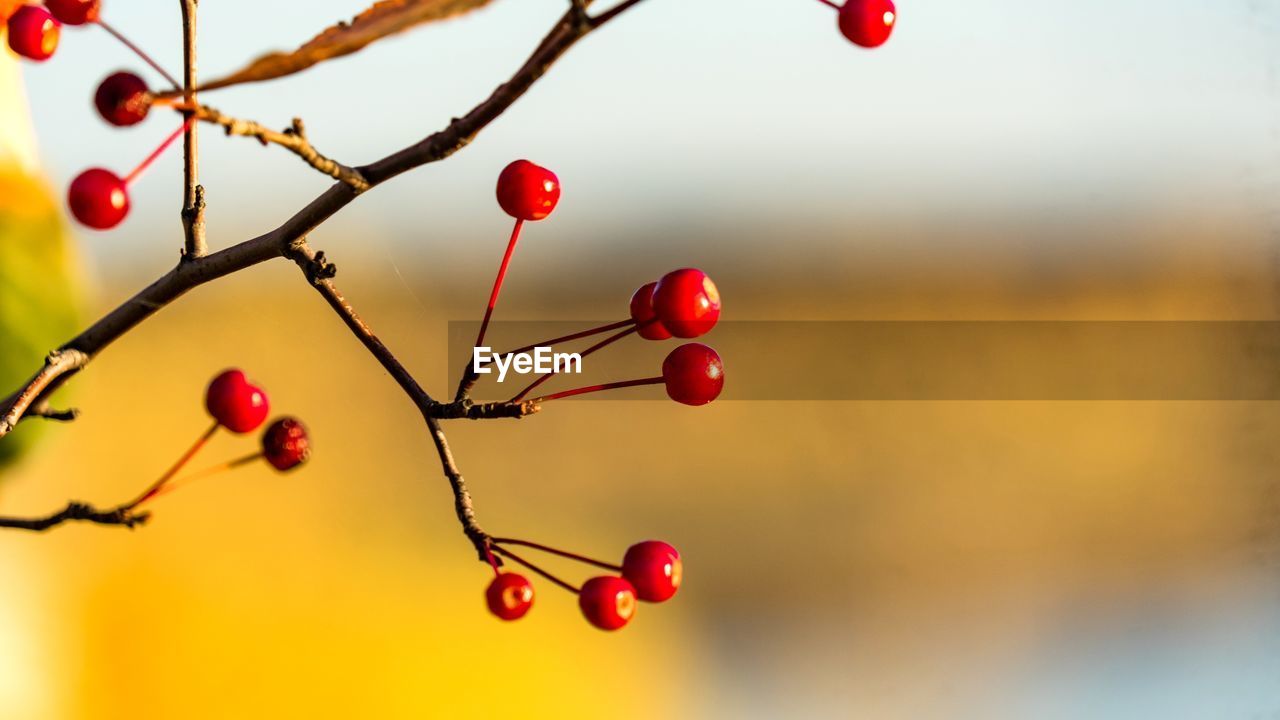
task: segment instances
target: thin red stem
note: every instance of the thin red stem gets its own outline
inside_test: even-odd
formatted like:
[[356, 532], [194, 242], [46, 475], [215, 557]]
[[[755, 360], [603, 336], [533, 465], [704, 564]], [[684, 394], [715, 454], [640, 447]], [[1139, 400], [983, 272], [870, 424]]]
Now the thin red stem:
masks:
[[263, 452], [257, 452], [201, 470], [189, 476], [172, 481], [154, 491], [146, 499], [135, 504], [136, 506], [186, 486], [199, 479], [234, 469], [259, 460], [263, 457]]
[[818, 0], [822, 3], [837, 10], [839, 10], [843, 7], [832, 0]]
[[512, 350], [497, 354], [503, 356], [525, 352], [540, 347], [549, 347], [566, 342], [634, 325], [634, 320], [628, 319], [563, 336], [531, 344]]
[[[602, 340], [586, 349], [579, 355], [583, 358], [637, 331], [634, 326]], [[547, 381], [558, 373], [554, 370], [537, 379], [521, 391], [508, 402], [513, 403], [519, 402], [534, 389]]]
[[562, 398], [608, 390], [645, 385], [660, 384], [664, 382], [664, 377], [658, 376], [656, 377], [594, 385], [568, 390], [537, 398], [531, 402], [538, 404]]
[[504, 280], [524, 223], [523, 219], [516, 219], [515, 224], [497, 274], [480, 329], [474, 347], [481, 347], [493, 312], [497, 302]]
[[195, 120], [195, 117], [190, 117], [176, 130], [168, 137], [147, 157], [123, 179], [125, 184], [129, 184], [133, 181], [152, 164], [155, 160], [163, 154], [165, 150], [177, 140]]
[[157, 494], [197, 453], [212, 437], [220, 427], [220, 423], [214, 422], [177, 461], [136, 499], [126, 507], [134, 508]]
[[101, 20], [96, 20], [95, 23], [101, 27], [159, 73], [176, 90], [183, 86], [150, 56], [129, 40], [121, 33], [111, 26]]
[[495, 545], [492, 549], [499, 554], [507, 557], [552, 582], [576, 595], [580, 592], [580, 589], [568, 583], [547, 571], [522, 558], [509, 550]]
[[495, 544], [501, 544], [522, 546], [556, 555], [615, 572], [621, 572], [621, 566], [616, 565], [577, 554], [537, 543], [511, 538], [491, 538], [491, 542]]
[[483, 547], [484, 552], [487, 560], [494, 572], [496, 576], [500, 576], [501, 573], [499, 565], [493, 553], [490, 542], [486, 542]]

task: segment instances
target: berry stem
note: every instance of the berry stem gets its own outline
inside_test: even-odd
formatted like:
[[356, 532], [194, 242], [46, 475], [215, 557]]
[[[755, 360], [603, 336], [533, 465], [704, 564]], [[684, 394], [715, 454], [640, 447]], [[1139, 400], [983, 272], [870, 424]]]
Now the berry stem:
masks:
[[168, 483], [154, 492], [145, 501], [151, 500], [190, 484], [196, 480], [230, 470], [260, 460], [263, 456], [262, 452], [258, 452], [200, 470], [193, 474]]
[[491, 545], [491, 542], [486, 542], [483, 547], [483, 550], [487, 561], [493, 570], [496, 577], [501, 575], [499, 564], [494, 556]]
[[474, 347], [481, 347], [494, 309], [496, 305], [504, 280], [524, 223], [524, 219], [516, 219], [515, 224], [497, 274]]
[[532, 403], [537, 404], [563, 398], [602, 391], [637, 386], [657, 384], [662, 384], [665, 379], [661, 376], [656, 377], [608, 383], [589, 386], [563, 391], [534, 399]]
[[551, 347], [566, 342], [630, 326], [634, 324], [633, 320], [628, 319], [555, 338], [541, 341], [498, 354], [503, 356], [525, 352], [540, 347]]
[[128, 509], [133, 509], [156, 495], [196, 454], [212, 437], [220, 427], [220, 423], [214, 422], [176, 462], [158, 479], [133, 501], [124, 507]]
[[570, 552], [533, 542], [509, 538], [492, 538], [491, 542], [495, 544], [501, 544], [522, 546], [556, 555], [608, 570], [621, 572], [621, 566], [612, 564]]
[[522, 558], [509, 550], [496, 545], [491, 548], [499, 554], [512, 560], [576, 595], [580, 592], [580, 589], [568, 583], [547, 571]]
[[822, 3], [837, 10], [840, 10], [842, 6], [838, 4], [832, 0], [818, 0]]
[[176, 90], [181, 88], [181, 84], [152, 58], [113, 27], [100, 20], [93, 21], [124, 45], [155, 70]]
[[147, 157], [127, 175], [123, 178], [123, 182], [127, 185], [133, 181], [153, 163], [171, 145], [180, 137], [195, 120], [195, 117], [190, 117], [183, 124], [168, 137]]
[[[637, 331], [637, 328], [633, 326], [602, 340], [586, 349], [579, 355], [583, 358]], [[556, 371], [553, 370], [537, 379], [508, 401], [510, 403], [516, 403], [521, 401], [525, 397], [534, 389], [556, 375]]]

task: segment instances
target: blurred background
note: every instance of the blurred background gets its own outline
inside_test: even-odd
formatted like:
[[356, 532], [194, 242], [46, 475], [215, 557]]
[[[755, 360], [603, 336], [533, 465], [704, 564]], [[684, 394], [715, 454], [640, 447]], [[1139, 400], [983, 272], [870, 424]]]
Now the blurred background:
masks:
[[[572, 597], [543, 582], [532, 614], [505, 626], [483, 610], [485, 574], [456, 525], [446, 483], [414, 409], [286, 262], [272, 262], [192, 292], [102, 354], [65, 398], [85, 411], [73, 425], [27, 425], [12, 440], [40, 444], [0, 472], [3, 514], [44, 515], [73, 498], [109, 505], [133, 496], [204, 429], [203, 386], [218, 369], [240, 365], [269, 390], [275, 408], [307, 420], [317, 449], [309, 467], [284, 477], [253, 466], [165, 497], [144, 530], [67, 526], [45, 535], [0, 535], [0, 708], [11, 718], [441, 717], [900, 718], [1280, 718], [1279, 414], [1273, 402], [726, 401], [696, 409], [665, 402], [572, 402], [519, 422], [453, 424], [448, 430], [486, 529], [613, 558], [644, 537], [666, 538], [684, 552], [686, 583], [672, 604], [642, 607], [632, 627], [608, 636], [585, 625]], [[701, 266], [719, 283], [727, 320], [1280, 320], [1280, 6], [1259, 0], [1026, 2], [902, 0], [894, 37], [874, 53], [847, 44], [830, 9], [815, 1], [651, 0], [584, 42], [466, 150], [364, 195], [310, 237], [340, 267], [339, 286], [432, 392], [448, 393], [448, 324], [479, 316], [510, 226], [491, 195], [497, 172], [520, 156], [555, 169], [565, 189], [556, 215], [527, 229], [498, 308], [501, 320], [613, 320], [637, 286], [679, 266]], [[123, 132], [98, 121], [91, 92], [109, 71], [145, 68], [97, 28], [66, 28], [58, 55], [40, 66], [0, 60], [0, 149], [8, 235], [49, 240], [45, 277], [0, 254], [7, 386], [35, 368], [41, 354], [172, 266], [180, 246], [181, 153], [171, 151], [135, 185], [130, 219], [107, 234], [69, 228], [56, 212], [69, 179], [91, 165], [127, 172], [178, 123], [162, 111]], [[564, 8], [562, 0], [504, 0], [468, 17], [417, 30], [289, 79], [209, 93], [206, 103], [281, 128], [300, 115], [318, 149], [352, 165], [374, 160], [444, 126], [507, 78]], [[274, 228], [329, 184], [287, 152], [205, 129], [201, 140], [211, 246], [222, 247]], [[319, 0], [305, 4], [225, 2], [201, 6], [201, 73], [219, 76], [267, 50], [290, 48], [363, 8], [362, 0]], [[103, 15], [174, 71], [181, 66], [178, 3], [110, 3]], [[245, 453], [251, 439], [222, 437], [201, 456], [207, 463]], [[615, 353], [659, 361], [667, 348], [635, 341]], [[812, 363], [835, 376], [846, 368], [836, 356]]]

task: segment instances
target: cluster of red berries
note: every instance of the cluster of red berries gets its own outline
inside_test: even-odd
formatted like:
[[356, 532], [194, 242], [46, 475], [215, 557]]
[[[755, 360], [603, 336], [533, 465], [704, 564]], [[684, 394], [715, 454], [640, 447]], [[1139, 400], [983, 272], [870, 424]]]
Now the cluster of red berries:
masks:
[[245, 465], [262, 459], [280, 472], [294, 469], [308, 460], [312, 451], [306, 427], [296, 418], [287, 416], [279, 418], [267, 425], [260, 438], [260, 449], [254, 453], [234, 459], [182, 478], [176, 476], [221, 427], [237, 435], [250, 433], [262, 427], [267, 421], [270, 405], [266, 394], [262, 388], [250, 382], [242, 370], [230, 369], [217, 375], [210, 383], [205, 394], [205, 407], [215, 421], [178, 460], [169, 470], [143, 492], [129, 507], [134, 508], [160, 495], [196, 479]]
[[[619, 331], [579, 353], [583, 358], [633, 333], [648, 340], [691, 339], [706, 334], [717, 324], [721, 311], [720, 293], [706, 273], [694, 268], [683, 268], [667, 273], [660, 280], [643, 285], [631, 298], [628, 319], [527, 346], [514, 352], [549, 346], [610, 331]], [[515, 220], [515, 226], [503, 257], [475, 344], [481, 347], [524, 222], [545, 219], [556, 208], [561, 195], [560, 181], [552, 171], [526, 160], [517, 160], [508, 165], [499, 175], [496, 194], [500, 207]], [[715, 350], [700, 343], [687, 343], [676, 348], [664, 359], [661, 376], [577, 388], [539, 397], [532, 401], [539, 403], [586, 393], [647, 384], [664, 384], [670, 398], [686, 405], [704, 405], [720, 395], [724, 380], [722, 360]], [[523, 401], [531, 391], [554, 376], [554, 372], [540, 377], [512, 398], [511, 402]]]
[[[153, 60], [101, 19], [101, 0], [45, 0], [44, 5], [30, 4], [22, 5], [7, 18], [8, 44], [18, 54], [33, 61], [44, 61], [53, 55], [58, 45], [62, 25], [96, 24], [107, 30], [175, 85], [171, 76]], [[79, 174], [70, 184], [67, 199], [71, 214], [86, 227], [102, 230], [113, 228], [125, 219], [130, 209], [128, 186], [187, 128], [185, 123], [131, 172], [123, 176], [103, 168], [91, 168]], [[95, 92], [94, 104], [100, 116], [111, 125], [121, 127], [133, 125], [142, 121], [158, 101], [140, 76], [129, 72], [116, 72], [102, 81]]]
[[[524, 617], [532, 607], [535, 595], [532, 583], [521, 574], [501, 571], [493, 553], [499, 554], [525, 566], [565, 589], [577, 594], [580, 609], [590, 624], [603, 630], [616, 630], [628, 624], [635, 615], [639, 601], [661, 603], [673, 597], [682, 582], [682, 561], [676, 549], [665, 542], [650, 540], [634, 544], [625, 552], [621, 565], [612, 564], [531, 542], [509, 539], [492, 539], [488, 547], [490, 560], [496, 576], [484, 592], [489, 611], [502, 620], [511, 621]], [[524, 546], [609, 570], [616, 574], [592, 577], [580, 587], [575, 587], [515, 554], [510, 546]]]

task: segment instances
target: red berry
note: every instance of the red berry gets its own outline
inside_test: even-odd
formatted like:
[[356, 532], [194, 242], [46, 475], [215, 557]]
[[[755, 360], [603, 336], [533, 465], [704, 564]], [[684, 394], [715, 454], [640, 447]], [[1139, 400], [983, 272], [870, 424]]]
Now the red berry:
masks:
[[579, 593], [579, 605], [586, 619], [597, 628], [604, 630], [616, 630], [626, 625], [634, 616], [637, 604], [635, 590], [627, 580], [617, 576], [600, 576], [588, 580], [582, 587]]
[[93, 168], [83, 172], [72, 181], [68, 193], [68, 204], [72, 213], [80, 222], [89, 227], [102, 230], [111, 228], [119, 224], [127, 215], [130, 207], [126, 183], [112, 172], [101, 168]]
[[841, 32], [848, 40], [862, 47], [873, 48], [881, 45], [889, 38], [897, 18], [895, 5], [892, 0], [847, 0], [838, 13], [838, 25]]
[[679, 554], [673, 546], [661, 541], [649, 540], [631, 546], [624, 555], [622, 575], [632, 584], [639, 599], [651, 602], [662, 602], [672, 597], [679, 587], [682, 579], [682, 563]]
[[635, 292], [630, 301], [630, 314], [632, 319], [636, 324], [638, 334], [644, 339], [655, 340], [663, 340], [671, 338], [671, 334], [658, 319], [653, 307], [653, 293], [657, 283], [651, 282], [644, 285]]
[[244, 373], [238, 369], [229, 369], [218, 375], [209, 385], [206, 395], [206, 407], [209, 413], [223, 426], [235, 433], [249, 433], [263, 424], [269, 411], [269, 404], [266, 394], [259, 388], [249, 383]]
[[80, 25], [98, 20], [100, 10], [101, 0], [45, 0], [45, 5], [51, 13], [55, 17], [61, 22], [70, 25]]
[[549, 170], [526, 160], [518, 160], [509, 164], [500, 174], [497, 186], [497, 198], [500, 205], [506, 213], [520, 220], [534, 221], [543, 219], [550, 215], [560, 198], [561, 190], [557, 176]]
[[37, 5], [23, 5], [9, 17], [7, 24], [9, 46], [17, 54], [35, 61], [44, 61], [53, 55], [58, 45], [60, 32], [60, 24], [46, 9]]
[[513, 573], [502, 573], [495, 577], [486, 589], [485, 596], [490, 611], [500, 619], [508, 621], [516, 620], [524, 616], [531, 608], [534, 598], [534, 590], [532, 584], [523, 576]]
[[653, 294], [653, 307], [665, 328], [673, 335], [680, 338], [694, 338], [706, 333], [714, 327], [718, 320], [721, 310], [720, 296], [715, 285], [706, 274], [696, 269], [686, 268], [670, 272], [659, 280]]
[[262, 437], [263, 456], [273, 467], [280, 471], [287, 471], [307, 461], [310, 456], [310, 446], [306, 427], [294, 417], [284, 417], [275, 421], [267, 428]]
[[99, 86], [95, 94], [94, 103], [101, 117], [111, 125], [126, 126], [133, 125], [143, 120], [147, 116], [151, 103], [146, 83], [138, 76], [128, 72], [118, 72], [107, 77]]
[[699, 343], [688, 343], [675, 348], [665, 359], [662, 366], [662, 375], [669, 397], [677, 402], [694, 406], [704, 405], [712, 401], [721, 393], [724, 381], [722, 360], [714, 349]]

